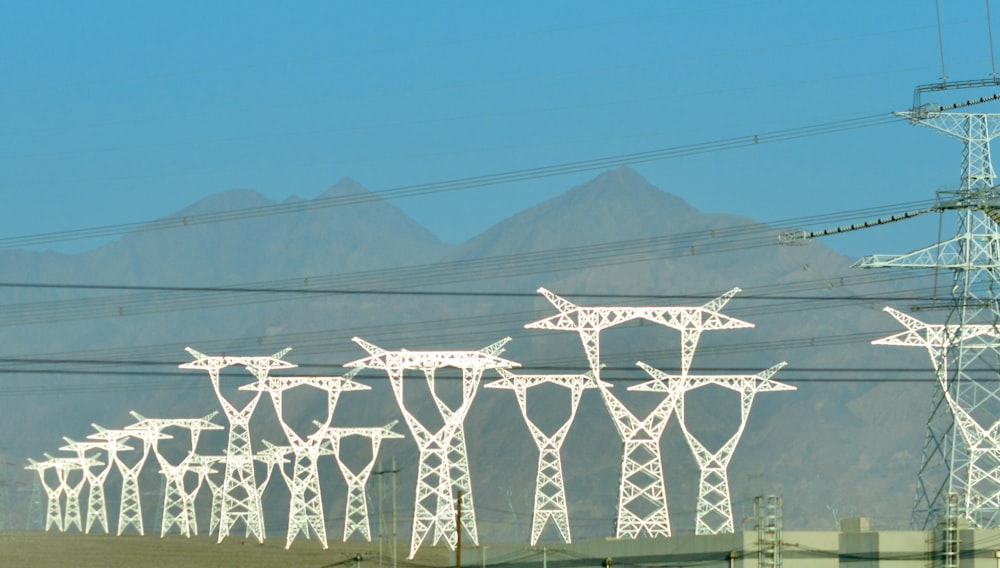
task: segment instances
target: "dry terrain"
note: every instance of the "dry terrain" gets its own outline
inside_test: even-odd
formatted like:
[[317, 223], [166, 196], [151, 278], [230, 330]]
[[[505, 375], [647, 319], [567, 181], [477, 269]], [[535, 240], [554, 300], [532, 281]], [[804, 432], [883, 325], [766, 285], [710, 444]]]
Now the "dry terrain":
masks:
[[[331, 542], [329, 550], [323, 550], [316, 540], [297, 539], [289, 550], [284, 550], [284, 539], [271, 538], [262, 545], [231, 538], [217, 544], [214, 537], [202, 536], [188, 539], [174, 535], [166, 537], [127, 535], [123, 537], [45, 532], [13, 532], [0, 537], [0, 565], [10, 567], [55, 568], [72, 567], [117, 568], [136, 567], [151, 568], [280, 567], [285, 568], [337, 566], [368, 568], [379, 568], [378, 543], [354, 542]], [[401, 547], [397, 565], [403, 568], [446, 567], [452, 562], [449, 549], [423, 546], [412, 561], [405, 560], [406, 552]], [[393, 564], [387, 547], [384, 552], [382, 566], [389, 568]]]

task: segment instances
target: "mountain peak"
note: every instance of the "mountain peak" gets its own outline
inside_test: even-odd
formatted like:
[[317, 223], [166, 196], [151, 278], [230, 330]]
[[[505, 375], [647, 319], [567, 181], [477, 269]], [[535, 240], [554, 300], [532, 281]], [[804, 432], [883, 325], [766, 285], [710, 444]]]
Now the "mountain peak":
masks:
[[317, 197], [319, 199], [331, 197], [358, 194], [365, 194], [372, 193], [366, 187], [352, 178], [348, 177], [342, 178]]

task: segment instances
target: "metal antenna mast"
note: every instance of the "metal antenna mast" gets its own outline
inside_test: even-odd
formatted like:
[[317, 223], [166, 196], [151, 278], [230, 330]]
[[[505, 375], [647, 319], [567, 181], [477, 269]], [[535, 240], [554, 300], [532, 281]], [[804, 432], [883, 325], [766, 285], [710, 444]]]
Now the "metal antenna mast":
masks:
[[[324, 549], [328, 548], [318, 466], [321, 450], [322, 439], [318, 436], [324, 428], [330, 425], [340, 394], [345, 391], [371, 390], [369, 386], [352, 381], [358, 370], [354, 370], [343, 377], [276, 376], [260, 375], [258, 382], [242, 386], [240, 390], [268, 392], [280, 424], [290, 444], [294, 458], [292, 476], [285, 477], [290, 493], [288, 527], [286, 535], [286, 549], [290, 547], [299, 532], [306, 538], [310, 538], [310, 531], [315, 534]], [[305, 386], [324, 391], [326, 395], [325, 420], [317, 425], [319, 429], [310, 436], [302, 436], [288, 424], [284, 417], [283, 395], [286, 390]], [[284, 470], [280, 462], [277, 466], [284, 476]]]
[[[474, 544], [479, 544], [463, 423], [477, 391], [484, 370], [517, 367], [517, 363], [499, 357], [509, 337], [478, 351], [388, 351], [355, 336], [353, 340], [371, 355], [343, 365], [349, 367], [383, 369], [387, 374], [399, 408], [419, 448], [419, 462], [409, 558], [413, 558], [423, 541], [432, 533], [435, 544], [443, 540], [453, 549], [458, 541], [453, 491], [461, 492], [465, 504], [462, 508], [461, 524]], [[419, 420], [404, 403], [404, 370], [421, 370], [443, 424], [437, 431], [432, 431]], [[435, 375], [437, 370], [450, 367], [461, 370], [462, 399], [456, 408], [450, 408], [435, 390]]]
[[639, 419], [600, 382], [600, 334], [603, 330], [640, 318], [681, 332], [681, 374], [687, 375], [702, 332], [708, 330], [735, 329], [753, 327], [750, 323], [723, 315], [718, 312], [740, 289], [735, 288], [700, 307], [580, 307], [541, 287], [540, 292], [560, 311], [558, 315], [527, 324], [526, 328], [574, 331], [579, 334], [592, 373], [597, 381], [606, 405], [623, 442], [623, 458], [620, 479], [616, 538], [637, 538], [645, 531], [650, 537], [671, 536], [671, 531], [660, 446], [660, 439], [670, 417], [681, 402], [682, 393], [679, 389], [665, 390], [666, 396], [644, 419]]
[[[524, 420], [539, 450], [530, 541], [531, 546], [535, 546], [546, 524], [551, 520], [566, 543], [571, 543], [571, 536], [561, 456], [561, 449], [577, 413], [578, 406], [584, 390], [597, 387], [597, 380], [591, 375], [517, 375], [499, 368], [500, 379], [483, 386], [487, 388], [513, 390]], [[530, 419], [527, 408], [527, 393], [529, 388], [544, 384], [555, 384], [570, 390], [570, 414], [566, 421], [551, 435], [547, 434]]]
[[[963, 142], [961, 181], [959, 190], [939, 193], [937, 210], [955, 210], [958, 214], [957, 233], [952, 239], [899, 256], [873, 255], [861, 259], [854, 266], [864, 268], [907, 268], [947, 270], [952, 271], [952, 297], [945, 323], [953, 329], [1000, 324], [1000, 307], [997, 302], [997, 287], [1000, 282], [1000, 250], [996, 247], [1000, 239], [997, 224], [1000, 201], [990, 154], [990, 141], [1000, 134], [995, 127], [1000, 115], [943, 112], [918, 108], [898, 114], [914, 122], [956, 138]], [[985, 507], [988, 501], [978, 488], [967, 485], [971, 450], [954, 427], [955, 408], [974, 413], [980, 419], [996, 414], [1000, 407], [1000, 384], [995, 379], [999, 372], [1000, 345], [970, 346], [961, 340], [949, 344], [950, 376], [943, 386], [934, 390], [913, 509], [912, 524], [917, 528], [929, 528], [946, 512], [948, 493], [964, 493], [971, 502], [982, 499]], [[1000, 511], [977, 508], [975, 521], [992, 528]], [[975, 380], [974, 375], [990, 374], [994, 380]], [[954, 409], [947, 401], [948, 397], [955, 402]]]
[[267, 377], [271, 370], [289, 368], [296, 366], [281, 359], [290, 349], [285, 349], [271, 356], [248, 357], [208, 356], [188, 347], [187, 350], [195, 360], [178, 366], [183, 369], [201, 369], [207, 371], [221, 406], [230, 424], [220, 510], [218, 543], [228, 536], [236, 523], [240, 521], [244, 523], [247, 537], [252, 536], [262, 544], [265, 538], [265, 530], [259, 490], [256, 484], [254, 469], [254, 460], [249, 429], [249, 422], [263, 392], [259, 390], [242, 408], [236, 408], [223, 394], [220, 387], [220, 371], [224, 368], [235, 365], [243, 366], [260, 381]]

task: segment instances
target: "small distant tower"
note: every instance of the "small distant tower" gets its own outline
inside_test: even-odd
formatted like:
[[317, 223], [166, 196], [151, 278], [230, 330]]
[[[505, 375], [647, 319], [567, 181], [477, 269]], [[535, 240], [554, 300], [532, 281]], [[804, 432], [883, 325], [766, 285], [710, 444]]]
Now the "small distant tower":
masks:
[[[397, 422], [393, 422], [381, 427], [333, 427], [322, 425], [316, 436], [328, 443], [347, 484], [347, 493], [343, 541], [346, 542], [355, 532], [367, 541], [371, 542], [371, 535], [367, 504], [368, 500], [365, 488], [377, 458], [382, 440], [387, 439], [400, 439], [404, 436], [392, 430]], [[341, 454], [341, 439], [352, 436], [366, 438], [370, 443], [371, 457], [368, 463], [357, 472], [353, 471], [343, 460]]]
[[[413, 558], [423, 541], [433, 533], [433, 543], [443, 540], [452, 548], [456, 547], [458, 523], [467, 531], [473, 543], [479, 544], [463, 423], [477, 391], [484, 371], [488, 369], [511, 368], [518, 364], [498, 357], [509, 337], [478, 351], [388, 351], [356, 337], [354, 341], [369, 353], [369, 357], [347, 363], [345, 367], [383, 369], [387, 374], [399, 408], [420, 450], [412, 534], [409, 558]], [[404, 404], [404, 370], [421, 370], [444, 425], [432, 432]], [[462, 401], [452, 409], [435, 391], [435, 372], [447, 366], [461, 371]], [[462, 496], [461, 521], [456, 523], [455, 498], [459, 491]]]
[[[369, 386], [352, 381], [358, 371], [354, 370], [346, 376], [271, 376], [261, 373], [258, 382], [242, 386], [241, 390], [268, 392], [280, 424], [289, 442], [294, 459], [292, 476], [286, 478], [290, 492], [290, 502], [286, 543], [287, 550], [300, 532], [307, 540], [312, 530], [324, 549], [328, 547], [318, 466], [322, 443], [320, 435], [323, 429], [330, 424], [341, 393], [347, 391], [371, 390]], [[283, 395], [286, 390], [305, 386], [326, 392], [325, 419], [318, 424], [318, 430], [312, 436], [302, 436], [285, 421], [283, 410]], [[279, 463], [278, 468], [285, 474]]]
[[[756, 375], [670, 375], [639, 361], [638, 365], [655, 379], [630, 388], [630, 390], [653, 392], [665, 392], [677, 399], [676, 409], [677, 417], [686, 440], [700, 468], [699, 495], [697, 506], [695, 534], [706, 535], [735, 532], [728, 474], [728, 466], [745, 429], [753, 401], [757, 393], [764, 392], [797, 390], [791, 386], [771, 380], [772, 376], [787, 364], [782, 362]], [[740, 424], [735, 433], [715, 451], [711, 451], [692, 433], [687, 424], [683, 394], [708, 385], [715, 385], [738, 392], [741, 398], [740, 413]]]
[[199, 369], [207, 371], [221, 406], [229, 422], [229, 438], [226, 453], [226, 461], [222, 486], [218, 543], [228, 536], [236, 523], [242, 521], [245, 525], [247, 537], [253, 536], [262, 544], [266, 536], [259, 491], [256, 484], [254, 469], [254, 460], [249, 429], [249, 422], [263, 392], [259, 390], [243, 408], [236, 408], [223, 394], [220, 387], [220, 371], [224, 368], [235, 365], [243, 366], [259, 381], [267, 377], [271, 370], [290, 368], [296, 366], [281, 359], [291, 349], [285, 349], [271, 356], [251, 357], [208, 356], [188, 347], [187, 351], [194, 357], [194, 361], [179, 365], [183, 369]]
[[[571, 543], [571, 534], [561, 456], [561, 449], [576, 415], [584, 390], [598, 387], [597, 380], [591, 374], [583, 375], [518, 375], [504, 369], [497, 369], [502, 379], [486, 384], [483, 388], [504, 389], [513, 391], [525, 422], [539, 451], [534, 498], [532, 528], [529, 542], [534, 547], [549, 520], [556, 526], [564, 542]], [[570, 393], [570, 416], [553, 434], [547, 434], [532, 421], [528, 414], [527, 403], [527, 393], [530, 388], [544, 384], [552, 384], [565, 387]]]
[[0, 450], [0, 535], [7, 536], [13, 528], [11, 520], [10, 502], [9, 487], [7, 474], [8, 464], [5, 459], [3, 450]]
[[46, 472], [51, 469], [55, 471], [55, 464], [50, 460], [39, 462], [29, 458], [29, 465], [24, 469], [33, 470], [37, 473], [37, 478], [47, 497], [47, 501], [44, 530], [49, 531], [53, 528], [59, 531], [63, 531], [63, 522], [61, 502], [61, 485], [51, 485], [46, 477]]
[[[197, 535], [197, 525], [195, 513], [195, 500], [200, 489], [203, 476], [191, 470], [199, 465], [197, 447], [202, 430], [220, 430], [224, 427], [211, 421], [217, 413], [216, 411], [202, 418], [148, 418], [132, 410], [131, 415], [138, 421], [125, 429], [161, 432], [169, 428], [178, 428], [188, 430], [190, 434], [190, 448], [177, 464], [170, 463], [160, 451], [157, 438], [152, 439], [152, 450], [160, 466], [164, 481], [162, 507], [162, 517], [160, 521], [160, 536], [164, 537], [175, 526], [181, 534], [189, 538], [193, 535]], [[197, 482], [192, 490], [187, 489], [185, 479], [189, 473], [195, 473]]]
[[110, 452], [109, 459], [114, 460], [122, 479], [122, 487], [117, 534], [122, 535], [128, 527], [134, 528], [140, 535], [144, 535], [144, 528], [141, 503], [141, 494], [138, 480], [142, 469], [148, 458], [153, 444], [155, 440], [172, 438], [154, 429], [105, 429], [95, 424], [96, 433], [88, 435], [88, 439], [108, 441], [108, 448], [122, 448], [121, 442], [130, 438], [134, 438], [142, 441], [142, 454], [133, 465], [129, 465], [124, 462], [118, 450]]
[[85, 532], [89, 534], [93, 528], [95, 524], [99, 524], [105, 533], [109, 532], [104, 486], [109, 474], [115, 463], [113, 457], [117, 452], [133, 449], [121, 439], [97, 441], [75, 441], [65, 437], [66, 444], [61, 450], [77, 453], [78, 459], [83, 463], [96, 463], [88, 460], [87, 451], [103, 451], [106, 457], [103, 467], [96, 470], [90, 466], [84, 466], [83, 471], [89, 488], [88, 492], [87, 511], [85, 525]]
[[[680, 402], [681, 390], [664, 390], [666, 397], [643, 419], [639, 419], [611, 393], [610, 387], [601, 386], [600, 390], [623, 443], [623, 458], [620, 479], [616, 538], [637, 538], [644, 532], [651, 537], [670, 536], [671, 531], [660, 446], [660, 438], [672, 413]], [[538, 291], [559, 311], [557, 315], [527, 324], [525, 328], [570, 331], [578, 333], [592, 373], [599, 381], [601, 374], [600, 335], [603, 330], [634, 320], [644, 320], [681, 332], [681, 373], [687, 375], [702, 331], [754, 327], [749, 323], [723, 315], [718, 312], [740, 289], [735, 288], [700, 307], [639, 307], [635, 306], [581, 307], [541, 287]]]

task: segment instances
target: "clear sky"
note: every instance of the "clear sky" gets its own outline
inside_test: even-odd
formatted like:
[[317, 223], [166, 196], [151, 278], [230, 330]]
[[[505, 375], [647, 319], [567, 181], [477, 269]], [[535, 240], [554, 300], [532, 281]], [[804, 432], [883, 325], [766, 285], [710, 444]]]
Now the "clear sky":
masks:
[[[342, 177], [352, 177], [374, 191], [719, 140], [882, 114], [910, 108], [914, 86], [941, 80], [943, 46], [945, 75], [952, 80], [987, 78], [993, 69], [986, 4], [978, 0], [941, 2], [941, 45], [933, 0], [754, 1], [732, 0], [630, 2], [552, 1], [114, 2], [11, 1], [0, 4], [0, 238], [155, 219], [224, 189], [250, 188], [278, 201], [294, 196], [313, 198]], [[771, 221], [933, 198], [935, 190], [957, 186], [962, 146], [942, 135], [902, 122], [635, 165], [654, 185], [682, 197], [702, 211], [731, 213]], [[590, 172], [401, 200], [394, 202], [447, 242], [459, 243], [508, 216], [595, 176]], [[905, 252], [935, 240], [937, 219], [903, 224], [862, 236], [831, 238], [825, 243], [849, 254]], [[75, 251], [100, 244], [90, 241], [51, 246]], [[938, 102], [961, 100], [966, 94], [952, 92]], [[975, 112], [995, 112], [990, 105], [979, 105]]]

